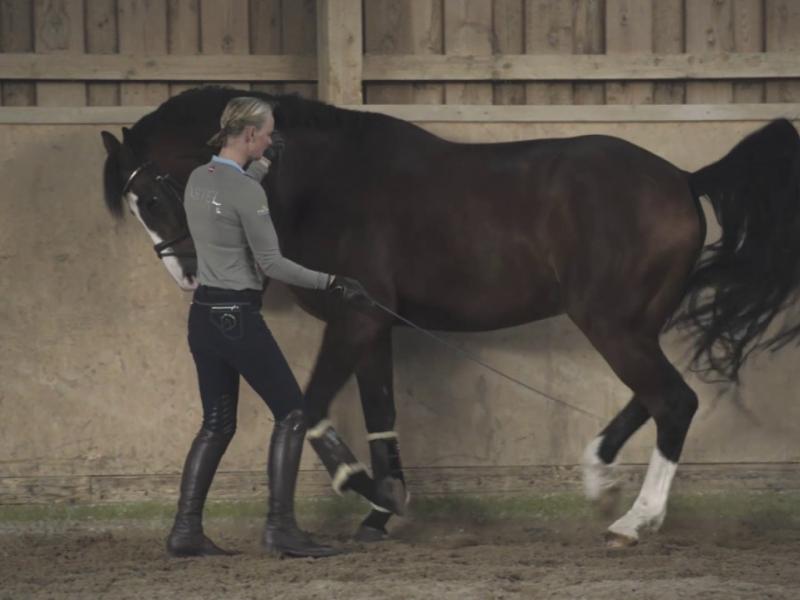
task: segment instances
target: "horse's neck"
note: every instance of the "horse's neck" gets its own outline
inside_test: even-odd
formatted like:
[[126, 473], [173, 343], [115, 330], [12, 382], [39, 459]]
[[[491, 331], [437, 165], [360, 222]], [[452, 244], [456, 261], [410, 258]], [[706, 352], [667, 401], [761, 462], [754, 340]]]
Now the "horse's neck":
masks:
[[290, 235], [294, 219], [293, 200], [292, 195], [288, 188], [280, 188], [277, 182], [277, 177], [269, 176], [269, 174], [262, 184], [266, 192], [268, 205], [273, 224], [281, 240]]

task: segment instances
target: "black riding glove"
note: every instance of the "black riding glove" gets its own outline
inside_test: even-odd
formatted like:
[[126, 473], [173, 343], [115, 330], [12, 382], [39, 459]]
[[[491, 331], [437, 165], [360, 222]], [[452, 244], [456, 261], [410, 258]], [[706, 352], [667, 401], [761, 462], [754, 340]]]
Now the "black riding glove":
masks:
[[374, 303], [366, 290], [358, 280], [344, 276], [334, 275], [328, 289], [332, 294], [339, 295], [347, 302], [371, 307]]
[[274, 162], [278, 160], [285, 146], [285, 139], [279, 131], [274, 130], [271, 135], [272, 141], [271, 145], [266, 150], [263, 155], [266, 158], [271, 162]]

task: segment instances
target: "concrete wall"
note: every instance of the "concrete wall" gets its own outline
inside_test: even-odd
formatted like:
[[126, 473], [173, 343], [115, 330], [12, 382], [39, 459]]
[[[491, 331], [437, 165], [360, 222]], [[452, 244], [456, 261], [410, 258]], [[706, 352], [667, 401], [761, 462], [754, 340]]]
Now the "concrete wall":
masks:
[[[148, 236], [134, 219], [115, 224], [103, 205], [100, 174], [104, 153], [97, 125], [2, 125], [0, 226], [0, 503], [48, 499], [123, 499], [147, 496], [141, 485], [124, 485], [125, 477], [166, 476], [168, 496], [201, 416], [193, 366], [184, 338], [189, 295], [179, 291], [153, 254]], [[471, 363], [411, 330], [398, 330], [395, 337], [398, 426], [406, 466], [428, 468], [420, 478], [440, 467], [513, 468], [576, 464], [584, 445], [604, 423], [562, 408]], [[800, 350], [790, 347], [780, 354], [757, 357], [744, 369], [744, 385], [737, 391], [691, 382], [701, 396], [701, 406], [686, 446], [685, 461], [697, 463], [783, 463], [800, 461]], [[626, 403], [628, 392], [570, 321], [561, 318], [486, 334], [444, 334], [447, 339], [461, 345], [507, 373], [608, 419]], [[463, 140], [501, 140], [604, 132], [630, 139], [687, 168], [695, 168], [722, 155], [745, 134], [762, 124], [754, 122], [576, 124], [558, 123], [429, 123], [424, 126], [446, 137]], [[294, 307], [285, 290], [276, 285], [269, 292], [265, 316], [302, 385], [308, 379], [320, 338], [321, 324]], [[222, 465], [223, 472], [253, 474], [249, 481], [260, 481], [271, 423], [263, 403], [243, 384], [238, 433]], [[360, 456], [367, 459], [360, 408], [352, 381], [334, 403], [335, 422]], [[646, 462], [653, 442], [653, 428], [649, 425], [629, 442], [621, 457], [624, 462]], [[115, 482], [105, 496], [97, 493], [98, 477]], [[307, 450], [302, 468], [318, 472], [316, 458]], [[686, 347], [670, 342], [669, 355], [679, 358]], [[231, 494], [242, 491], [234, 476]]]

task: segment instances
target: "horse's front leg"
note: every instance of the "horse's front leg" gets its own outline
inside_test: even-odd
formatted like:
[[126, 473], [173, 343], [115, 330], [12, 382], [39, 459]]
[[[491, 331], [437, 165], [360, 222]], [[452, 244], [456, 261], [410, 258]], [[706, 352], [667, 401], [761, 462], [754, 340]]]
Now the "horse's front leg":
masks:
[[[396, 415], [393, 392], [393, 369], [391, 329], [387, 328], [369, 348], [356, 368], [356, 373], [368, 437], [373, 477], [379, 484], [385, 480], [390, 480], [390, 485], [405, 488], [395, 423]], [[356, 541], [369, 542], [380, 541], [387, 536], [386, 526], [392, 514], [381, 507], [374, 507], [361, 524], [355, 535]]]
[[352, 374], [365, 353], [388, 326], [385, 321], [347, 307], [342, 318], [331, 320], [326, 328], [320, 352], [306, 392], [305, 407], [308, 429], [307, 438], [332, 478], [332, 488], [339, 494], [347, 490], [352, 490], [366, 498], [376, 511], [402, 514], [406, 503], [405, 490], [402, 482], [392, 478], [372, 479], [364, 466], [359, 462], [328, 420], [329, 408], [333, 398]]

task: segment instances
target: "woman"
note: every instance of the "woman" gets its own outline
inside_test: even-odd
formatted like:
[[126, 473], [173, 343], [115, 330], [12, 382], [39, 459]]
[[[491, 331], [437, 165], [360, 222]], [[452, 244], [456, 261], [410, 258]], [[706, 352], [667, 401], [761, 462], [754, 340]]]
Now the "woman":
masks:
[[[240, 374], [268, 405], [276, 420], [268, 456], [269, 508], [262, 542], [267, 551], [286, 555], [322, 557], [338, 553], [336, 549], [316, 543], [296, 525], [293, 506], [295, 487], [305, 433], [301, 391], [284, 357], [259, 312], [265, 275], [291, 285], [320, 290], [337, 289], [347, 301], [367, 297], [358, 281], [307, 269], [281, 256], [277, 236], [270, 219], [266, 196], [259, 182], [270, 163], [262, 157], [271, 144], [274, 125], [271, 105], [257, 98], [241, 97], [230, 100], [221, 116], [221, 129], [208, 143], [222, 148], [210, 162], [194, 170], [188, 180], [184, 200], [189, 227], [198, 257], [197, 283], [189, 318], [189, 345], [196, 365], [203, 408], [203, 422], [187, 456], [182, 475], [177, 515], [166, 546], [172, 556], [189, 556], [231, 554], [215, 545], [202, 531], [202, 509], [216, 469], [235, 432]], [[248, 174], [242, 168], [255, 160]]]

